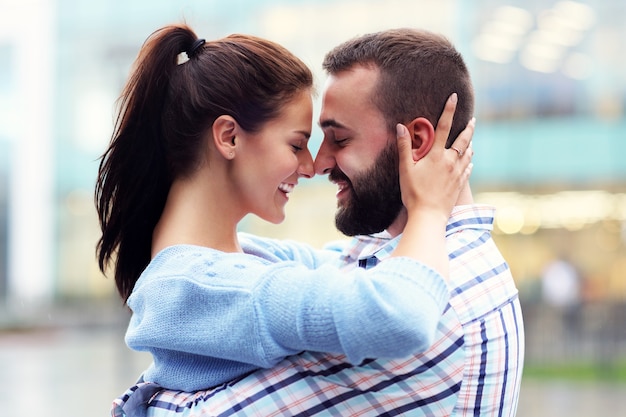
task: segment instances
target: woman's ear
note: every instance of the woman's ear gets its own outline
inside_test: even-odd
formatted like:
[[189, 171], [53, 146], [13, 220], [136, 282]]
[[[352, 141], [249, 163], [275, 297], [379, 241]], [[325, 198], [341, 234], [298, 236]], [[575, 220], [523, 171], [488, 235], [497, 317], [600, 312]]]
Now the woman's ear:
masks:
[[406, 125], [411, 136], [412, 148], [412, 152], [414, 161], [417, 161], [424, 157], [431, 149], [434, 143], [435, 137], [435, 130], [431, 122], [427, 119], [423, 117], [414, 119]]
[[236, 121], [233, 117], [226, 115], [220, 115], [214, 122], [212, 126], [213, 141], [219, 153], [225, 158], [230, 160], [234, 158], [237, 144], [236, 141], [236, 137], [239, 127]]

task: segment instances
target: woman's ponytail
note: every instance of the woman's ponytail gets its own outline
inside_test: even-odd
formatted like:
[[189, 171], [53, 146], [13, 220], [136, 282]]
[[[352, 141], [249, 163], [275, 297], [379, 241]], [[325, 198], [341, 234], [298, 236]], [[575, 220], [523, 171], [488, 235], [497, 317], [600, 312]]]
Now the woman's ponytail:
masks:
[[170, 79], [175, 75], [178, 55], [193, 44], [196, 38], [192, 30], [183, 26], [169, 26], [154, 32], [142, 46], [131, 75], [119, 100], [119, 111], [110, 145], [101, 158], [96, 186], [95, 199], [102, 235], [97, 246], [98, 266], [104, 272], [115, 256], [115, 279], [118, 290], [124, 301], [128, 298], [137, 279], [150, 260], [152, 232], [162, 213], [172, 179], [168, 167], [161, 123], [169, 92]]

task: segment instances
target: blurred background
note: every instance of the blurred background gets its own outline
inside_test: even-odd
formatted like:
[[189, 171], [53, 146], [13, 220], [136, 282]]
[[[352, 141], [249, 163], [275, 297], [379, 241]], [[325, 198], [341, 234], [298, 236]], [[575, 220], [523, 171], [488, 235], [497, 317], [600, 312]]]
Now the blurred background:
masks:
[[[312, 67], [320, 89], [325, 77], [320, 67], [325, 52], [352, 36], [393, 27], [419, 27], [446, 34], [463, 54], [473, 77], [477, 100], [473, 188], [477, 200], [498, 207], [494, 236], [514, 272], [525, 314], [527, 356], [518, 416], [563, 416], [626, 415], [626, 163], [623, 149], [626, 137], [626, 5], [625, 1], [489, 0], [203, 0], [0, 0], [0, 387], [0, 416], [107, 416], [111, 400], [129, 387], [150, 358], [128, 350], [122, 341], [128, 315], [116, 293], [112, 279], [101, 276], [93, 254], [99, 231], [92, 196], [99, 158], [112, 133], [114, 104], [141, 44], [152, 31], [165, 24], [185, 21], [207, 40], [238, 32], [255, 34], [282, 43]], [[324, 177], [303, 182], [293, 194], [285, 222], [277, 227], [249, 217], [241, 229], [269, 236], [296, 238], [318, 246], [341, 237], [333, 228], [334, 188]], [[315, 129], [311, 146], [315, 153], [322, 135]]]

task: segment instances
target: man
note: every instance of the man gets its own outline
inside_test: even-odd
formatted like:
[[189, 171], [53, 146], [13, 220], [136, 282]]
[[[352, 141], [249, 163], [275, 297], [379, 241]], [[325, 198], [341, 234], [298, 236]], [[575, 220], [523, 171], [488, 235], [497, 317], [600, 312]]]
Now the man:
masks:
[[[447, 239], [450, 261], [451, 298], [439, 324], [435, 341], [428, 351], [397, 360], [371, 359], [358, 365], [348, 364], [343, 356], [309, 352], [287, 358], [273, 369], [260, 370], [223, 386], [193, 394], [144, 389], [142, 395], [150, 397], [149, 416], [197, 415], [248, 416], [355, 416], [390, 415], [431, 416], [514, 416], [517, 408], [524, 352], [522, 316], [516, 289], [508, 267], [490, 236], [493, 220], [493, 208], [474, 205], [469, 185], [461, 194], [448, 223]], [[453, 92], [458, 93], [458, 103], [450, 138], [456, 138], [473, 113], [473, 94], [469, 75], [461, 56], [447, 40], [429, 32], [407, 29], [386, 31], [357, 38], [340, 45], [327, 55], [323, 65], [329, 75], [324, 91], [320, 122], [325, 137], [315, 160], [316, 174], [326, 174], [338, 187], [336, 225], [345, 235], [356, 236], [343, 253], [342, 260], [347, 267], [372, 267], [392, 253], [406, 222], [406, 215], [399, 190], [395, 126], [399, 121], [409, 127], [415, 160], [427, 154], [433, 145], [436, 120], [446, 99]], [[132, 395], [135, 386], [118, 402], [139, 402], [143, 399]]]

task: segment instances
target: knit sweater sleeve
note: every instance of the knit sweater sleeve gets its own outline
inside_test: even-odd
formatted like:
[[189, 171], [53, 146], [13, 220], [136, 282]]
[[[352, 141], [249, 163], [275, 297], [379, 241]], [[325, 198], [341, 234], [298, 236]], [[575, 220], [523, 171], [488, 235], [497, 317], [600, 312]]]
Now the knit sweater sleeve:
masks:
[[304, 243], [286, 239], [276, 239], [264, 237], [260, 237], [252, 234], [240, 232], [239, 239], [244, 252], [258, 256], [262, 258], [273, 262], [288, 261], [295, 261], [309, 268], [313, 269], [329, 263], [339, 265], [339, 257], [341, 253], [348, 241], [341, 241], [331, 242], [322, 249], [318, 249]]
[[397, 358], [427, 350], [433, 342], [436, 328], [449, 296], [446, 285], [440, 275], [424, 265], [409, 258], [391, 258], [368, 270], [358, 268], [348, 272], [342, 272], [330, 266], [323, 266], [313, 271], [297, 271], [285, 263], [273, 265], [267, 272], [267, 278], [260, 280], [255, 290], [255, 311], [261, 326], [260, 330], [265, 351], [271, 356], [280, 355], [281, 348], [286, 347], [299, 351], [306, 350], [345, 354], [350, 362], [356, 364], [367, 358]]
[[222, 255], [192, 263], [185, 255], [178, 263], [154, 261], [139, 280], [128, 302], [133, 313], [125, 339], [132, 349], [153, 351], [158, 350], [175, 351], [250, 364], [259, 367], [271, 367], [286, 356], [305, 350], [345, 354], [350, 362], [357, 363], [368, 357], [400, 357], [427, 349], [432, 342], [438, 321], [449, 297], [447, 287], [441, 276], [421, 263], [407, 258], [390, 258], [371, 270], [357, 269], [347, 273], [328, 265], [312, 269], [295, 262], [268, 262], [253, 256], [241, 254]]

